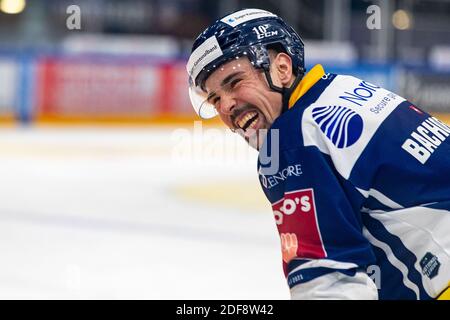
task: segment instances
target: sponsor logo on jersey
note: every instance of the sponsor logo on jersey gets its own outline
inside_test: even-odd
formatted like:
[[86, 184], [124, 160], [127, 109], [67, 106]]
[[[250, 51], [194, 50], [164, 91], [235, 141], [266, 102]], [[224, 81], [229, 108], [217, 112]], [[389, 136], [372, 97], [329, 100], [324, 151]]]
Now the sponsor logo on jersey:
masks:
[[[325, 258], [327, 255], [323, 244], [318, 221], [313, 188], [297, 190], [285, 193], [282, 199], [272, 204], [272, 207], [275, 219], [280, 236], [284, 235], [286, 242], [292, 244], [287, 247], [296, 246], [296, 253], [289, 252], [288, 256], [294, 256], [302, 258]], [[293, 238], [296, 241], [286, 241]], [[289, 235], [288, 239], [285, 235]]]
[[429, 252], [427, 252], [421, 260], [420, 265], [422, 269], [422, 273], [431, 279], [438, 275], [439, 269], [441, 264], [438, 259], [435, 255]]
[[339, 96], [339, 98], [347, 101], [358, 106], [363, 106], [362, 102], [367, 102], [377, 91], [377, 89], [381, 89], [381, 87], [372, 84], [365, 81], [361, 81], [358, 86], [349, 92], [347, 91], [343, 93], [346, 95]]
[[421, 163], [425, 164], [433, 153], [450, 134], [450, 127], [434, 117], [429, 117], [418, 126], [405, 141], [402, 145], [402, 149], [406, 151]]
[[[349, 91], [345, 91], [343, 95], [339, 96], [339, 98], [345, 100], [347, 104], [349, 102], [353, 105], [360, 107], [362, 106], [378, 93], [378, 90], [382, 88], [373, 84], [369, 83], [365, 81], [361, 81], [355, 89]], [[375, 102], [371, 101], [370, 100], [369, 111], [377, 115], [383, 112], [388, 106], [392, 106], [395, 102], [400, 97], [394, 93], [387, 91], [383, 89], [385, 94], [377, 96], [379, 100]]]
[[284, 182], [287, 178], [291, 176], [295, 176], [297, 177], [303, 174], [301, 166], [301, 164], [296, 164], [285, 167], [277, 173], [278, 174], [267, 176], [269, 175], [264, 175], [261, 167], [259, 170], [260, 179], [261, 183], [266, 189], [270, 189], [276, 186], [281, 182]]
[[295, 213], [299, 214], [306, 213], [304, 214], [310, 213], [313, 209], [313, 202], [312, 189], [308, 189], [306, 190], [302, 190], [291, 192], [286, 193], [284, 198], [277, 202], [272, 205], [274, 213], [276, 224], [279, 225], [283, 224], [284, 215], [289, 216]]
[[354, 144], [361, 136], [363, 129], [363, 121], [361, 116], [351, 109], [340, 106], [325, 106], [313, 108], [312, 115], [314, 120], [319, 126], [321, 130], [332, 142], [337, 148], [345, 148]]

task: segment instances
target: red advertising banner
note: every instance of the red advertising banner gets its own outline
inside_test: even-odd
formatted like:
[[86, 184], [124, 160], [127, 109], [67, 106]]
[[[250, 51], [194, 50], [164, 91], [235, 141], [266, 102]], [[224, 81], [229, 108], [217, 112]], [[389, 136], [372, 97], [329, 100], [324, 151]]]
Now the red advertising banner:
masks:
[[145, 119], [163, 115], [192, 115], [187, 90], [187, 82], [183, 63], [161, 63], [121, 59], [94, 60], [96, 59], [44, 58], [37, 64], [37, 118], [81, 118], [92, 119], [125, 118]]

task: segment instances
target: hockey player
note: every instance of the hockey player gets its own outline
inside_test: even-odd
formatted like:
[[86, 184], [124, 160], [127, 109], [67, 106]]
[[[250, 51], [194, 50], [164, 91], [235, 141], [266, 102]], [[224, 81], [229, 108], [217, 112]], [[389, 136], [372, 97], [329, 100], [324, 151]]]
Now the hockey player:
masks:
[[256, 9], [246, 9], [231, 14], [217, 21], [196, 38], [187, 66], [190, 82], [189, 92], [193, 106], [201, 118], [210, 118], [218, 114], [227, 126], [240, 134], [252, 145], [260, 150], [258, 169], [261, 185], [271, 205], [280, 235], [284, 270], [293, 299], [433, 299], [449, 297], [450, 264], [450, 127], [396, 94], [371, 83], [350, 76], [325, 73], [321, 65], [315, 65], [307, 74], [304, 65], [304, 45], [298, 34], [279, 17], [269, 12]]

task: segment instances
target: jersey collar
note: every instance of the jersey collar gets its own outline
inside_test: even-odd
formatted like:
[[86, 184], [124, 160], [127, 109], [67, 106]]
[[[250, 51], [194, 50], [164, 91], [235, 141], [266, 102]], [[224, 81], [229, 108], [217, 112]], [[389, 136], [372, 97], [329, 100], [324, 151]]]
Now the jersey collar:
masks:
[[289, 103], [288, 105], [290, 109], [307, 91], [325, 75], [325, 72], [321, 64], [317, 64], [306, 74], [294, 90], [289, 99]]

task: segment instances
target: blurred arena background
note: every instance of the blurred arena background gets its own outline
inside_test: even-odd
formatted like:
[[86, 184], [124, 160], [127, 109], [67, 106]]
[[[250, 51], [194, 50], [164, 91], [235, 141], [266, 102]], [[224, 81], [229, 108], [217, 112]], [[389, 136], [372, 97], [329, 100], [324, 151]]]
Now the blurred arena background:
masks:
[[[280, 245], [270, 207], [260, 191], [256, 171], [256, 154], [214, 120], [197, 122], [189, 102], [185, 64], [193, 40], [210, 22], [237, 9], [256, 7], [277, 13], [294, 26], [305, 41], [307, 68], [319, 62], [330, 72], [355, 75], [394, 91], [450, 123], [450, 0], [388, 0], [374, 1], [352, 0], [127, 0], [0, 0], [0, 257], [0, 298], [53, 299], [288, 299], [289, 295], [282, 271]], [[380, 28], [370, 29], [373, 5], [379, 9]], [[79, 12], [79, 29], [74, 16]]]

